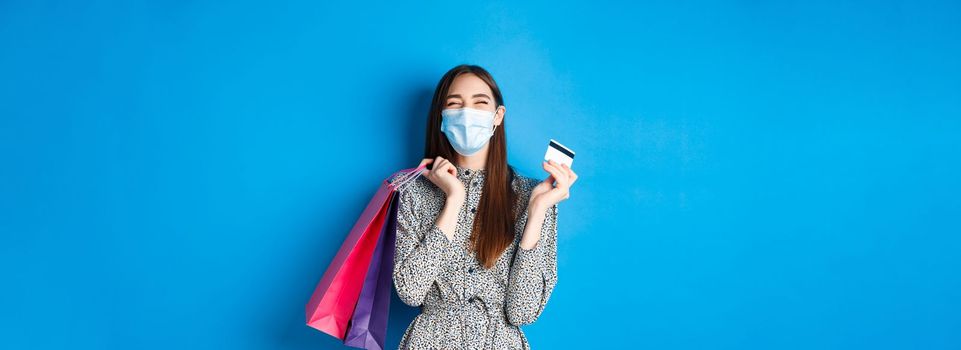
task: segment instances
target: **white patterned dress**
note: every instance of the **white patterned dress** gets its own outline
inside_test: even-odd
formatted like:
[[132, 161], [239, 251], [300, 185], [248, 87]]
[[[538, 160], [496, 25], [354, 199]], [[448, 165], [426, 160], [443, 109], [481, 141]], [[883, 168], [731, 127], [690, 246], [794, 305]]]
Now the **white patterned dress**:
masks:
[[514, 240], [490, 270], [482, 267], [469, 247], [469, 238], [484, 182], [485, 170], [471, 170], [457, 166], [458, 177], [465, 186], [467, 197], [458, 217], [454, 241], [449, 240], [436, 224], [436, 220], [445, 203], [446, 194], [422, 175], [399, 194], [398, 219], [393, 281], [400, 299], [408, 305], [421, 307], [421, 312], [408, 327], [400, 343], [399, 349], [530, 349], [529, 344], [519, 326], [534, 322], [542, 312], [557, 281], [556, 246], [556, 227], [557, 205], [552, 206], [547, 210], [540, 239], [533, 249], [523, 250], [518, 245], [527, 221], [527, 205], [531, 190], [541, 181], [515, 173], [512, 185], [518, 197]]

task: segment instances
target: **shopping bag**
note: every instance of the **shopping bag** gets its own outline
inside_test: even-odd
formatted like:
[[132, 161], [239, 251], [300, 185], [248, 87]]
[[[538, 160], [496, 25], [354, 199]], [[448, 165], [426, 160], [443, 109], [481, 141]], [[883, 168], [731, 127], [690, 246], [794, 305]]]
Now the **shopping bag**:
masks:
[[359, 298], [349, 325], [348, 333], [345, 340], [345, 345], [372, 350], [380, 350], [384, 349], [392, 285], [392, 274], [395, 243], [398, 196], [394, 196], [390, 201], [387, 218], [368, 270]]
[[337, 338], [343, 340], [346, 334], [347, 327], [362, 286], [376, 243], [382, 229], [387, 209], [387, 199], [394, 194], [387, 187], [381, 186], [376, 194], [352, 229], [318, 284], [307, 305], [307, 324], [312, 327]]
[[425, 166], [421, 166], [412, 171], [402, 170], [404, 174], [400, 176], [392, 175], [395, 181], [384, 180], [358, 219], [314, 290], [306, 306], [306, 319], [309, 326], [342, 340], [345, 339], [347, 327], [356, 305], [375, 249], [384, 227], [391, 200], [398, 189], [417, 177]]

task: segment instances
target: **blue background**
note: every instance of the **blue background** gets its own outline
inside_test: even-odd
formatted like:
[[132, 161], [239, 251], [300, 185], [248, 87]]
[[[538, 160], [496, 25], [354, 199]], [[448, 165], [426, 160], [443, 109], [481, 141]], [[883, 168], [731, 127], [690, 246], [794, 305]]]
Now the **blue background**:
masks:
[[[961, 4], [923, 1], [653, 2], [645, 4], [586, 2], [437, 2], [410, 5], [360, 2], [4, 1], [0, 4], [0, 349], [87, 348], [308, 349], [339, 348], [335, 339], [304, 326], [303, 307], [328, 262], [381, 179], [418, 162], [423, 145], [424, 119], [435, 83], [446, 70], [459, 63], [477, 63], [491, 70], [506, 95], [510, 162], [529, 176], [543, 177], [538, 162], [550, 137], [575, 149], [580, 180], [559, 212], [559, 283], [541, 319], [524, 329], [536, 349], [591, 347], [670, 349], [961, 349], [961, 136]], [[390, 331], [393, 347], [416, 311], [394, 299]]]

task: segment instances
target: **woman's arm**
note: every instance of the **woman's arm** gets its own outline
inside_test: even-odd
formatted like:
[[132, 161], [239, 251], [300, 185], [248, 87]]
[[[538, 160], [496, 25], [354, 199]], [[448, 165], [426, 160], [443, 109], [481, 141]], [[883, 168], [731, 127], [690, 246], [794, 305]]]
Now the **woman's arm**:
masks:
[[524, 233], [514, 258], [509, 277], [505, 312], [509, 322], [517, 326], [533, 323], [542, 312], [557, 282], [556, 240], [557, 232], [556, 220], [557, 216], [557, 204], [552, 205], [546, 208], [533, 202], [528, 208], [528, 218], [525, 226]]
[[411, 194], [405, 191], [399, 194], [398, 220], [396, 244], [394, 259], [393, 281], [401, 301], [411, 306], [420, 306], [441, 270], [451, 258], [454, 251], [450, 245], [456, 226], [457, 216], [465, 199], [454, 196], [447, 198], [444, 207], [433, 223], [425, 227], [424, 222], [430, 222], [423, 218], [424, 213], [419, 213]]
[[438, 217], [436, 221], [436, 224], [446, 236], [451, 242], [454, 238], [459, 211], [461, 210], [465, 200], [463, 197], [448, 197], [445, 201], [445, 205]]

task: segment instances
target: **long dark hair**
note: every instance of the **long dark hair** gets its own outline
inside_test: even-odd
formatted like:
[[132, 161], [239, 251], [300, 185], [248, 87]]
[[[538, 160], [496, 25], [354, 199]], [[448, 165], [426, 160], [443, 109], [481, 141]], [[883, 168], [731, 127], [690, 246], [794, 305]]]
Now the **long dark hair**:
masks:
[[[490, 142], [485, 171], [485, 181], [471, 234], [471, 247], [474, 251], [478, 261], [486, 268], [492, 267], [507, 247], [513, 242], [514, 236], [515, 215], [514, 208], [517, 196], [512, 187], [511, 182], [514, 176], [514, 169], [507, 164], [505, 123], [502, 119], [501, 125], [497, 127]], [[461, 74], [472, 73], [485, 82], [490, 87], [497, 107], [505, 104], [499, 88], [488, 71], [476, 65], [457, 65], [442, 76], [435, 90], [428, 116], [424, 157], [433, 159], [438, 156], [451, 160], [455, 160], [455, 151], [441, 130], [442, 112], [451, 85], [455, 78]]]

